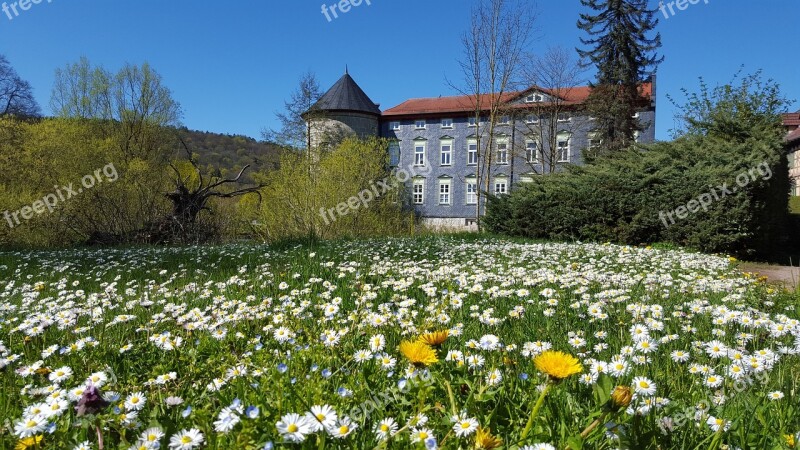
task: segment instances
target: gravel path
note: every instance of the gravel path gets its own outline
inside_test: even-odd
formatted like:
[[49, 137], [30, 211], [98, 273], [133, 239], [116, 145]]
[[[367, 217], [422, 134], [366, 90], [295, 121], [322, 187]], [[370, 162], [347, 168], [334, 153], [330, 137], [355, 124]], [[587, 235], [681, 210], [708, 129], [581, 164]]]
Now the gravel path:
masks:
[[738, 267], [745, 272], [752, 272], [757, 273], [762, 276], [766, 276], [771, 282], [782, 284], [791, 289], [797, 289], [800, 284], [800, 267], [795, 267], [771, 265], [748, 263], [743, 263]]

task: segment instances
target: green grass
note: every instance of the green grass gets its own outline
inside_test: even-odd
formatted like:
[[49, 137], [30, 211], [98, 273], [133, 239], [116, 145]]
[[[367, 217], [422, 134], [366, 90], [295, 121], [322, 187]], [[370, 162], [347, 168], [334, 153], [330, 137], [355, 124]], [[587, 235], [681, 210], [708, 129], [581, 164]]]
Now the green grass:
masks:
[[790, 204], [790, 210], [792, 214], [800, 214], [800, 196], [791, 196], [790, 199], [789, 206]]
[[[303, 415], [314, 405], [330, 405], [340, 417], [351, 418], [345, 438], [335, 437], [343, 425], [305, 435], [305, 441], [285, 448], [425, 448], [412, 440], [425, 432], [443, 448], [474, 448], [477, 432], [460, 436], [453, 429], [453, 415], [473, 419], [512, 449], [537, 442], [572, 448], [783, 448], [784, 435], [800, 433], [797, 390], [797, 297], [741, 275], [728, 259], [668, 249], [546, 243], [468, 235], [325, 242], [285, 242], [278, 246], [235, 245], [216, 247], [103, 249], [0, 253], [0, 353], [7, 366], [0, 370], [0, 448], [13, 448], [19, 439], [14, 433], [30, 405], [47, 406], [49, 392], [81, 388], [89, 375], [101, 372], [108, 379], [99, 389], [113, 403], [95, 416], [77, 417], [73, 395], [65, 413], [46, 419], [54, 428], [45, 435], [40, 448], [69, 449], [86, 440], [97, 450], [97, 426], [108, 448], [131, 448], [146, 427], [162, 428], [161, 449], [181, 430], [198, 429], [209, 449], [261, 449], [268, 443], [284, 447], [278, 424], [292, 413]], [[531, 421], [531, 413], [548, 378], [532, 363], [537, 341], [579, 358], [584, 371], [552, 386]], [[399, 343], [435, 330], [450, 330], [450, 337], [436, 351], [439, 361], [427, 367], [412, 367], [398, 349]], [[614, 386], [630, 386], [643, 378], [656, 388], [654, 396], [638, 394], [628, 409], [609, 411], [608, 399]], [[374, 431], [382, 420], [392, 418], [399, 427], [387, 444]], [[147, 399], [135, 420], [124, 400], [138, 392]], [[65, 366], [74, 374], [56, 383], [48, 377]], [[724, 429], [716, 433], [706, 422], [712, 417], [724, 421]], [[634, 326], [650, 335], [645, 347], [634, 335]], [[597, 418], [602, 423], [583, 439], [578, 436]], [[689, 362], [676, 362], [671, 355], [678, 350], [690, 356]], [[717, 340], [732, 352], [711, 355]], [[739, 360], [746, 376], [729, 375]], [[255, 419], [244, 414], [250, 406], [260, 409]], [[167, 397], [181, 397], [182, 405], [169, 406]], [[766, 395], [780, 391], [785, 397], [772, 402]], [[622, 360], [628, 369], [615, 374], [614, 365]], [[719, 386], [707, 379], [712, 371], [721, 379]], [[225, 414], [235, 424], [226, 433]], [[420, 413], [428, 419], [424, 424], [414, 423]], [[373, 357], [358, 362], [367, 350]]]

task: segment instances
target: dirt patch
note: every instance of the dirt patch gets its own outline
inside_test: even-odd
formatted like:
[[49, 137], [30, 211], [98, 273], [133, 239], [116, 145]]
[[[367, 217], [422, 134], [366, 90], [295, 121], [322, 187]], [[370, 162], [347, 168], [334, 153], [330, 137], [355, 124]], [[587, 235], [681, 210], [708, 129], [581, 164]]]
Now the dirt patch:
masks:
[[768, 278], [770, 282], [781, 284], [792, 290], [797, 289], [800, 284], [800, 267], [781, 266], [749, 263], [742, 263], [738, 268], [744, 272], [752, 272]]

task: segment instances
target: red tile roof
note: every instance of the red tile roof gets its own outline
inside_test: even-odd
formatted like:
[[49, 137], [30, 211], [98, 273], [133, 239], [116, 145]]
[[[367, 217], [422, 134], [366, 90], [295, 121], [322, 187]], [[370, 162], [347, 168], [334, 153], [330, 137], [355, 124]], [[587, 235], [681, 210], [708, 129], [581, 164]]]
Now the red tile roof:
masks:
[[[392, 108], [385, 110], [382, 115], [386, 117], [432, 114], [457, 113], [468, 113], [475, 110], [475, 97], [470, 95], [444, 97], [410, 99]], [[587, 99], [591, 91], [590, 86], [581, 86], [560, 91], [560, 96], [567, 105], [581, 104]], [[553, 95], [556, 91], [534, 87], [524, 91], [506, 93], [499, 97], [502, 102], [512, 101], [532, 91], [538, 91]], [[481, 106], [486, 110], [493, 100], [497, 98], [499, 94], [485, 94], [480, 97]], [[649, 99], [652, 94], [652, 83], [642, 83], [642, 96]], [[519, 108], [529, 108], [530, 104], [521, 103]]]
[[789, 128], [792, 128], [800, 126], [800, 111], [794, 113], [788, 113], [783, 115], [783, 125]]
[[786, 141], [787, 143], [791, 143], [795, 141], [799, 141], [797, 142], [800, 143], [800, 128], [799, 128], [792, 131], [786, 136]]

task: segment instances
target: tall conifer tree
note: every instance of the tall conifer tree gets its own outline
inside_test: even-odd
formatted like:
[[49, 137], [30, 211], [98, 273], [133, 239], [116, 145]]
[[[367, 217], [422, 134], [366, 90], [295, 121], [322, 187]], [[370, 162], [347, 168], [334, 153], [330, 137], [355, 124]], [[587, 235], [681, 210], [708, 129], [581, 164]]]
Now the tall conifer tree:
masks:
[[655, 51], [662, 46], [660, 33], [651, 38], [651, 33], [657, 25], [656, 9], [649, 9], [647, 0], [581, 0], [582, 5], [593, 12], [581, 14], [577, 26], [590, 36], [580, 40], [587, 50], [577, 49], [584, 65], [594, 64], [597, 68], [597, 80], [587, 103], [588, 113], [596, 119], [597, 130], [602, 138], [602, 144], [594, 153], [586, 155], [589, 160], [628, 146], [633, 142], [635, 133], [643, 128], [634, 114], [642, 101], [640, 89], [641, 83], [648, 80], [662, 60]]

